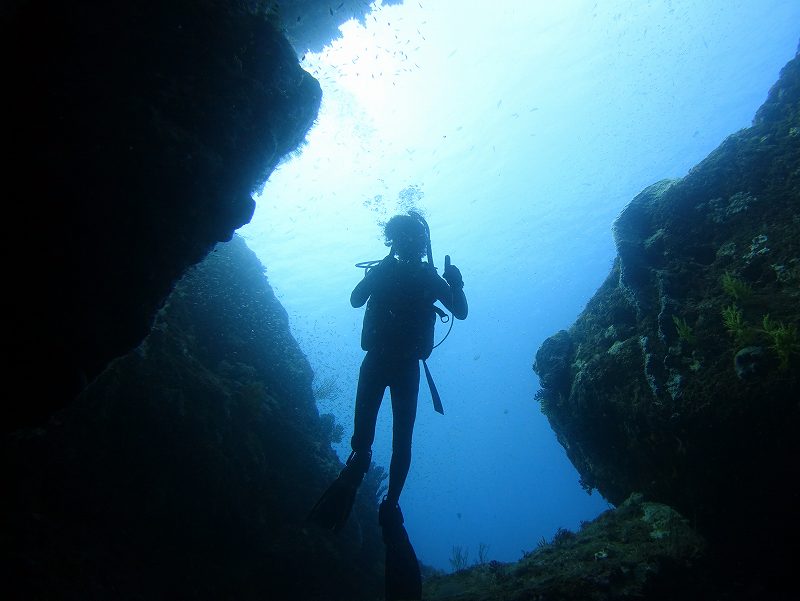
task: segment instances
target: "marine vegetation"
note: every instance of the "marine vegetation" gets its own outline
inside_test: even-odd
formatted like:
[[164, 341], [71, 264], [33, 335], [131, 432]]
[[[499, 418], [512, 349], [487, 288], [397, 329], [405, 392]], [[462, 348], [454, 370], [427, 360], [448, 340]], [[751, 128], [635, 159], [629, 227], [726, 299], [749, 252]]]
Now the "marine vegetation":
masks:
[[452, 553], [449, 561], [454, 572], [458, 572], [466, 569], [469, 564], [468, 557], [469, 559], [469, 550], [459, 545], [454, 545], [452, 548]]
[[790, 357], [800, 353], [800, 343], [796, 324], [792, 324], [786, 325], [782, 322], [773, 321], [767, 313], [762, 320], [763, 330], [771, 339], [771, 343], [770, 348], [777, 354], [779, 361], [779, 369], [784, 370], [788, 369]]
[[551, 544], [555, 545], [559, 545], [571, 540], [575, 539], [575, 533], [568, 529], [561, 527], [559, 527], [555, 533], [551, 542]]
[[478, 557], [477, 561], [478, 565], [485, 565], [488, 561], [488, 554], [490, 546], [488, 544], [481, 542], [478, 548]]
[[672, 319], [677, 331], [679, 338], [689, 344], [696, 344], [696, 339], [693, 330], [688, 324], [684, 318], [680, 318], [674, 315], [673, 314]]
[[330, 376], [321, 381], [320, 383], [314, 386], [313, 391], [314, 397], [317, 401], [324, 400], [332, 400], [338, 397], [341, 393], [341, 387], [336, 377]]
[[741, 302], [745, 302], [751, 298], [754, 292], [749, 284], [735, 277], [726, 271], [721, 278], [722, 285], [725, 293], [734, 299]]
[[753, 338], [754, 330], [745, 323], [741, 309], [734, 304], [722, 308], [722, 315], [724, 324], [728, 332], [733, 336], [736, 343], [743, 346], [751, 342]]

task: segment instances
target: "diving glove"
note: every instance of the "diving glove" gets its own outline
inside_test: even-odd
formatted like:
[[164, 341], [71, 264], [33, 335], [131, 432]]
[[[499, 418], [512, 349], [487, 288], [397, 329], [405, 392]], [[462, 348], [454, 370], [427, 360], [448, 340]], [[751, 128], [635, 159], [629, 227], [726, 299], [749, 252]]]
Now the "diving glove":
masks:
[[463, 279], [460, 271], [456, 266], [451, 264], [449, 255], [445, 255], [445, 268], [442, 276], [452, 288], [462, 289], [464, 285]]

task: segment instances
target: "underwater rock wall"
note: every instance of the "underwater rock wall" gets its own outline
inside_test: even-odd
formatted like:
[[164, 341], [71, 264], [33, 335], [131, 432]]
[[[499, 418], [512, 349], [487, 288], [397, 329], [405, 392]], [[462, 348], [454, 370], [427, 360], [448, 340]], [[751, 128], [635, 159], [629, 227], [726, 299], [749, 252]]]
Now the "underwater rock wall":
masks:
[[800, 337], [800, 60], [796, 56], [784, 69], [750, 127], [732, 135], [682, 179], [655, 183], [636, 197], [617, 219], [613, 229], [618, 254], [611, 273], [570, 329], [551, 336], [538, 350], [534, 367], [542, 384], [537, 398], [587, 490], [596, 489], [616, 505], [633, 493], [675, 507], [697, 527], [744, 579], [754, 563], [779, 574], [787, 559], [775, 549], [788, 548], [796, 541], [800, 444]]
[[19, 431], [3, 438], [4, 476], [2, 539], [4, 578], [5, 599], [192, 599], [369, 600], [379, 598], [383, 587], [383, 545], [377, 521], [377, 498], [385, 473], [373, 466], [361, 487], [351, 520], [337, 536], [303, 524], [308, 511], [342, 466], [330, 445], [336, 435], [333, 419], [320, 419], [312, 392], [312, 369], [289, 332], [287, 315], [270, 288], [261, 263], [238, 236], [215, 249], [180, 281], [157, 318], [153, 331], [136, 350], [114, 361], [73, 403], [42, 428]]
[[[364, 24], [372, 10], [371, 3], [365, 0], [281, 0], [269, 2], [269, 10], [273, 11], [280, 20], [282, 29], [298, 54], [302, 55], [308, 51], [319, 52], [328, 44], [341, 36], [340, 25], [352, 19]], [[402, 4], [403, 0], [382, 0], [382, 6]]]
[[100, 3], [85, 0], [32, 2], [21, 0], [3, 7], [3, 51], [8, 153], [5, 204], [10, 210], [5, 229], [13, 259], [8, 261], [13, 321], [9, 343], [14, 361], [10, 370], [22, 381], [37, 381], [36, 392], [5, 401], [3, 430], [39, 423], [68, 402], [112, 360], [138, 345], [148, 332], [156, 312], [187, 267], [203, 259], [216, 242], [229, 240], [235, 230], [250, 220], [255, 205], [250, 193], [260, 188], [282, 157], [299, 146], [316, 116], [321, 96], [319, 84], [299, 67], [296, 53], [271, 19], [267, 1], [254, 0], [154, 0]]

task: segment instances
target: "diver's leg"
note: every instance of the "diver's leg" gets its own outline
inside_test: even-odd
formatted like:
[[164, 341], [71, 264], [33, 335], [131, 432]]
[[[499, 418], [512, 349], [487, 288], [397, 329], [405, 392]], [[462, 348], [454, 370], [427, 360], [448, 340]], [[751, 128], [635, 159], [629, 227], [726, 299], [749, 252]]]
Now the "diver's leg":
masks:
[[354, 462], [364, 473], [368, 470], [371, 457], [371, 447], [374, 441], [377, 416], [387, 384], [382, 362], [378, 356], [373, 353], [368, 352], [363, 361], [360, 369], [355, 404], [354, 431], [351, 441], [351, 447], [354, 454], [347, 463]]
[[421, 599], [421, 576], [419, 563], [404, 526], [404, 520], [398, 501], [409, 470], [411, 457], [411, 442], [415, 418], [419, 383], [419, 360], [397, 360], [393, 366], [393, 376], [390, 382], [393, 414], [393, 445], [388, 493], [380, 505], [378, 516], [386, 549], [385, 568], [385, 597], [387, 601]]
[[414, 359], [398, 363], [390, 386], [393, 417], [392, 455], [390, 464], [389, 485], [387, 493], [387, 501], [392, 504], [397, 504], [410, 468], [412, 440], [413, 431], [416, 415], [420, 373], [418, 360]]

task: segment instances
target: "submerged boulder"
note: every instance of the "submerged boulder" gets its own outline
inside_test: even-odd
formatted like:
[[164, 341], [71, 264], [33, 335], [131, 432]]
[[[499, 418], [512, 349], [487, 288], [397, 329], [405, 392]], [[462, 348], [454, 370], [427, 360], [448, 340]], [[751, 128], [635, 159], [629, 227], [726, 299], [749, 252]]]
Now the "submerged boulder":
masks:
[[534, 365], [542, 386], [536, 397], [588, 491], [595, 489], [616, 505], [637, 491], [647, 499], [670, 505], [692, 520], [714, 547], [721, 562], [757, 573], [763, 569], [779, 575], [788, 560], [773, 551], [794, 542], [799, 531], [794, 515], [800, 500], [794, 483], [800, 475], [797, 459], [800, 454], [800, 337], [800, 58], [795, 57], [784, 69], [750, 127], [732, 135], [682, 179], [658, 182], [638, 195], [616, 220], [613, 231], [618, 253], [611, 273], [570, 329], [556, 334], [540, 347]]

